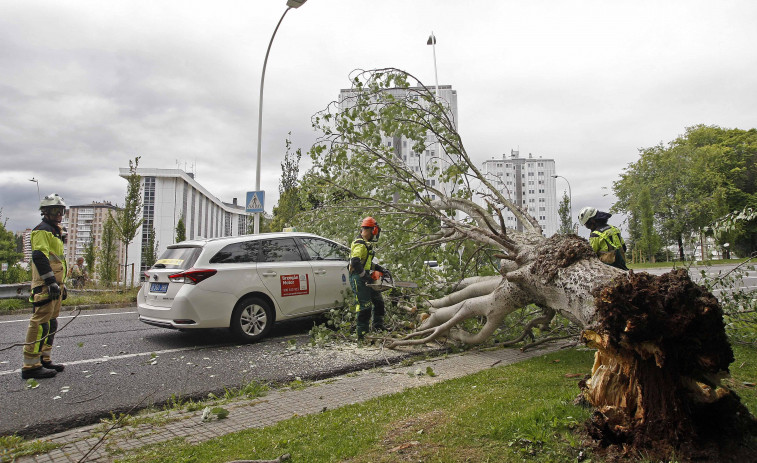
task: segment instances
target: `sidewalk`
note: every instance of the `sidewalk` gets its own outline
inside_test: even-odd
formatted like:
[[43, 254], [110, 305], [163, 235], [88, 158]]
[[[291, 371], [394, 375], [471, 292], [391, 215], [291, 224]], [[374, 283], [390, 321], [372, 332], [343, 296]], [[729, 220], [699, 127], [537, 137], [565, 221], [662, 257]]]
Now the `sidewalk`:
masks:
[[[269, 392], [266, 396], [255, 399], [239, 399], [222, 406], [230, 412], [227, 418], [220, 420], [202, 421], [202, 411], [191, 412], [181, 411], [169, 412], [167, 423], [160, 425], [149, 424], [113, 429], [101, 443], [103, 425], [92, 425], [40, 438], [39, 442], [49, 442], [64, 445], [45, 454], [19, 458], [17, 462], [79, 462], [89, 453], [85, 462], [109, 462], [118, 454], [133, 452], [145, 446], [177, 438], [184, 439], [187, 444], [194, 444], [246, 429], [266, 427], [295, 416], [311, 414], [402, 391], [408, 388], [433, 384], [475, 373], [490, 368], [514, 363], [561, 349], [569, 343], [551, 343], [523, 353], [516, 349], [499, 349], [467, 352], [418, 362], [408, 366], [398, 365], [372, 369], [319, 381], [300, 389], [283, 388]], [[425, 375], [428, 366], [436, 376]]]

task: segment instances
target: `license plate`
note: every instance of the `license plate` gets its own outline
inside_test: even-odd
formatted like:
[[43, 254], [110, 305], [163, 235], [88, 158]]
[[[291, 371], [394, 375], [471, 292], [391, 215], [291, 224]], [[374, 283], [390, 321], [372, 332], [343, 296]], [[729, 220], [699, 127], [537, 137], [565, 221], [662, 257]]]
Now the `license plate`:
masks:
[[150, 286], [150, 292], [165, 293], [167, 292], [168, 287], [168, 283], [151, 283]]

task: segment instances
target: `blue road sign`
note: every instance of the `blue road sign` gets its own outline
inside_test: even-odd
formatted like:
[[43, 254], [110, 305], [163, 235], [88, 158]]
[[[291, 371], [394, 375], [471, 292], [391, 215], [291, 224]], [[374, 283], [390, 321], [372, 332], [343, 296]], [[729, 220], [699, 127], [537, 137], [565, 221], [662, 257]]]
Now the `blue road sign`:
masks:
[[246, 199], [246, 212], [251, 213], [260, 213], [264, 212], [264, 205], [265, 191], [251, 191], [247, 192]]

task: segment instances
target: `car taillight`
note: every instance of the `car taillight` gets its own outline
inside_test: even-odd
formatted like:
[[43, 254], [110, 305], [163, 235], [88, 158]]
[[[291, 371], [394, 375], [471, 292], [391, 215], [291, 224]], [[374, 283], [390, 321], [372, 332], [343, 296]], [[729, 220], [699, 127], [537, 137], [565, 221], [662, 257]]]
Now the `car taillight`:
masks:
[[171, 275], [168, 277], [171, 282], [179, 283], [196, 284], [216, 274], [218, 270], [212, 269], [195, 269], [193, 268], [183, 272]]

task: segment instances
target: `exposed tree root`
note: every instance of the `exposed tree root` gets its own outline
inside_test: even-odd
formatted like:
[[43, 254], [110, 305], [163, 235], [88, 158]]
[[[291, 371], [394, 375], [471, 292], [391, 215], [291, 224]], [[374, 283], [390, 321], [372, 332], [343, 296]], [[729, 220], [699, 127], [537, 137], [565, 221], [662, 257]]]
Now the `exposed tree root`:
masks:
[[551, 309], [542, 309], [543, 315], [532, 320], [525, 326], [521, 335], [515, 339], [499, 343], [500, 346], [507, 347], [514, 345], [522, 341], [528, 337], [533, 341], [535, 341], [535, 337], [533, 334], [533, 329], [540, 324], [545, 331], [555, 315], [555, 311]]
[[711, 457], [724, 442], [738, 440], [757, 431], [757, 421], [741, 403], [737, 395], [721, 383], [734, 357], [724, 329], [721, 306], [713, 295], [691, 281], [686, 270], [677, 270], [659, 277], [644, 273], [628, 275], [595, 292], [599, 320], [594, 330], [585, 330], [583, 335], [589, 346], [598, 348], [591, 378], [581, 384], [588, 401], [597, 409], [589, 426], [589, 433], [604, 446], [617, 446], [646, 451], [650, 457], [664, 458], [672, 452], [692, 458]]

